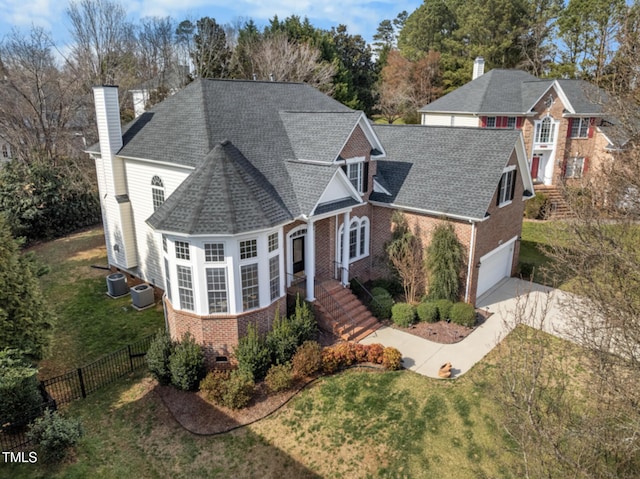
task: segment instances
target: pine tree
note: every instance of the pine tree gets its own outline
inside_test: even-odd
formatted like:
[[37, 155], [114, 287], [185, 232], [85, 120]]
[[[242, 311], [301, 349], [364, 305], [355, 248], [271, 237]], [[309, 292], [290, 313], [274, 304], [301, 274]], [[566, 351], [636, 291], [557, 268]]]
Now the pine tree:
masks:
[[23, 351], [32, 359], [38, 359], [42, 358], [49, 345], [53, 316], [46, 304], [35, 275], [35, 266], [31, 258], [20, 253], [18, 244], [11, 234], [9, 226], [4, 217], [0, 214], [0, 349], [7, 348], [13, 348]]

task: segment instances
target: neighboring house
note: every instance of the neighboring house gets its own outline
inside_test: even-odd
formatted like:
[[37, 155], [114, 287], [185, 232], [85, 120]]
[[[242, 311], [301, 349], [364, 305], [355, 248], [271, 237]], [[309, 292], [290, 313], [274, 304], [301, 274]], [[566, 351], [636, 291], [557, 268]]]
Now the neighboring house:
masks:
[[525, 198], [532, 195], [533, 185], [527, 169], [525, 151], [519, 131], [497, 130], [372, 126], [362, 112], [354, 111], [305, 84], [200, 79], [146, 112], [121, 131], [117, 87], [94, 87], [100, 144], [88, 149], [96, 162], [109, 264], [167, 291], [164, 302], [169, 330], [175, 339], [189, 330], [204, 347], [210, 362], [225, 360], [250, 322], [257, 324], [262, 333], [268, 330], [276, 310], [285, 313], [287, 288], [300, 277], [306, 278], [306, 299], [314, 301], [318, 283], [333, 278], [346, 285], [355, 275], [364, 281], [388, 274], [382, 248], [391, 237], [391, 214], [402, 210], [426, 247], [433, 227], [444, 220], [452, 222], [465, 249], [464, 298], [471, 303], [503, 278], [515, 273]]
[[603, 91], [585, 81], [539, 79], [523, 71], [494, 69], [484, 74], [484, 61], [479, 57], [475, 63], [472, 81], [420, 109], [422, 125], [442, 125], [521, 130], [523, 134], [531, 176], [536, 184], [549, 186], [579, 180], [612, 158], [610, 152], [615, 146], [608, 133], [611, 122], [606, 119], [603, 107], [607, 98]]
[[171, 96], [184, 87], [189, 81], [189, 66], [181, 66], [164, 72], [128, 91], [132, 94], [132, 99], [135, 118], [139, 117], [148, 107], [150, 100], [155, 100], [154, 103], [158, 103], [158, 99], [151, 98], [155, 95], [157, 96]]

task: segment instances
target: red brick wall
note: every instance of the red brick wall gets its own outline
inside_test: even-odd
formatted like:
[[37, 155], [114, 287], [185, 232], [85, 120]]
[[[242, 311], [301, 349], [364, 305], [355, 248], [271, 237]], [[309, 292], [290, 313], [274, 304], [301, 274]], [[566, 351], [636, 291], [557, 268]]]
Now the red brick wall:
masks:
[[[276, 309], [280, 310], [280, 315], [286, 315], [286, 299], [282, 298], [265, 308], [255, 310], [236, 316], [202, 316], [174, 309], [166, 297], [164, 302], [169, 329], [172, 339], [179, 340], [188, 332], [193, 336], [197, 343], [203, 346], [207, 367], [229, 367], [235, 363], [233, 357], [233, 348], [238, 345], [238, 338], [245, 335], [249, 324], [255, 324], [261, 334], [266, 334], [271, 328]], [[228, 364], [215, 363], [215, 357], [224, 356], [230, 360]]]

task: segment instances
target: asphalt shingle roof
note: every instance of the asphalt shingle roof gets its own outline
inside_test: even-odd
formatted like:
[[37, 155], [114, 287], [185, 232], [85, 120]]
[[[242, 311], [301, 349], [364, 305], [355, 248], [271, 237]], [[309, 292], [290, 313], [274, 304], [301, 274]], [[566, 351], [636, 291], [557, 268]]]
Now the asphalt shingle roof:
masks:
[[333, 177], [339, 167], [334, 164], [321, 165], [294, 161], [287, 161], [286, 166], [288, 173], [293, 185], [294, 190], [296, 194], [301, 214], [310, 215], [328, 184]]
[[153, 214], [147, 221], [154, 229], [192, 235], [213, 234], [237, 234], [263, 228], [273, 227], [293, 218], [277, 192], [261, 172], [254, 167], [230, 141], [224, 141], [215, 146], [199, 167], [195, 170]]
[[[553, 84], [555, 80], [547, 79], [539, 79], [524, 71], [516, 70], [494, 69], [420, 109], [419, 112], [467, 113], [484, 114], [527, 114], [541, 97]], [[607, 100], [604, 91], [583, 80], [561, 80], [556, 80], [577, 115], [598, 115], [602, 113], [602, 106]]]
[[383, 177], [392, 195], [373, 193], [370, 200], [393, 204], [401, 207], [415, 208], [434, 213], [482, 220], [486, 215], [504, 168], [512, 155], [520, 134], [517, 130], [450, 127], [434, 127], [399, 125], [375, 125], [374, 130], [387, 150], [387, 159], [377, 161], [378, 174]]

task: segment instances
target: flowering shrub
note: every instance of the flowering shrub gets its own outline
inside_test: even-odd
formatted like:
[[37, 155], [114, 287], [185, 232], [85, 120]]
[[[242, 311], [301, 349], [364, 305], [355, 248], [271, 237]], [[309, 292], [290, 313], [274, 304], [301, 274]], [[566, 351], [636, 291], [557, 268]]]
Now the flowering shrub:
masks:
[[383, 359], [382, 363], [385, 368], [389, 370], [397, 370], [401, 369], [401, 362], [402, 356], [399, 350], [395, 348], [391, 347], [385, 347], [383, 354]]
[[322, 367], [322, 348], [318, 342], [314, 341], [306, 341], [300, 346], [298, 348], [292, 359], [293, 373], [295, 377], [303, 378], [312, 376], [318, 372]]

